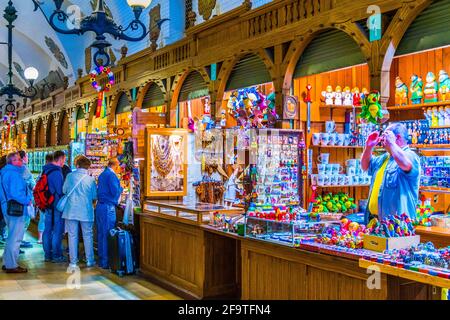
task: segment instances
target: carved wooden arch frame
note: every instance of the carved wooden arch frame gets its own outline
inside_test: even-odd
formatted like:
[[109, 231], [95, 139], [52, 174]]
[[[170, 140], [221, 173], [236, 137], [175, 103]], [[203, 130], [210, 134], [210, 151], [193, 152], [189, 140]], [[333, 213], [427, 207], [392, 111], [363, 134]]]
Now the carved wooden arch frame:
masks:
[[[44, 121], [42, 117], [38, 117], [36, 120], [36, 128], [35, 132], [36, 136], [35, 137], [34, 146], [35, 148], [39, 148], [46, 147], [46, 128], [44, 125]], [[44, 142], [43, 144], [40, 138], [41, 138], [41, 130], [44, 130]]]
[[[51, 143], [52, 139], [51, 134], [52, 136], [52, 130], [51, 126], [55, 126], [55, 118], [53, 113], [50, 113], [47, 117], [46, 132], [45, 136], [46, 146], [50, 147], [52, 146]], [[56, 129], [55, 131], [55, 135], [57, 135]], [[55, 138], [55, 142], [57, 146], [57, 142]]]
[[266, 67], [273, 82], [276, 78], [275, 68], [273, 62], [267, 54], [264, 49], [260, 48], [260, 49], [242, 52], [233, 56], [233, 57], [228, 59], [224, 62], [218, 75], [218, 86], [215, 91], [216, 97], [216, 106], [220, 109], [226, 89], [226, 85], [231, 75], [233, 69], [236, 64], [244, 57], [248, 55], [257, 55], [262, 60]]
[[152, 84], [156, 84], [160, 89], [164, 96], [164, 101], [166, 105], [167, 106], [169, 102], [169, 99], [167, 90], [162, 80], [161, 80], [150, 79], [144, 83], [140, 86], [137, 94], [136, 105], [139, 109], [142, 109], [142, 106], [144, 98], [149, 89]]
[[209, 95], [212, 96], [214, 92], [213, 88], [211, 88], [212, 82], [205, 68], [203, 66], [198, 68], [189, 68], [185, 69], [175, 77], [170, 93], [171, 97], [170, 107], [168, 111], [170, 114], [170, 110], [174, 110], [177, 108], [179, 96], [184, 82], [188, 76], [192, 72], [198, 72], [202, 76], [209, 91]]
[[389, 25], [381, 40], [380, 49], [380, 61], [376, 61], [373, 66], [381, 72], [380, 84], [381, 86], [381, 95], [385, 97], [390, 97], [390, 71], [394, 57], [396, 51], [407, 30], [416, 19], [429, 5], [433, 3], [433, 0], [417, 0], [403, 3], [401, 8], [397, 12]]
[[27, 133], [26, 140], [27, 148], [30, 149], [34, 148], [34, 145], [32, 145], [33, 139], [33, 122], [31, 118], [28, 122], [27, 126], [27, 130], [26, 135]]
[[131, 106], [133, 107], [133, 100], [130, 91], [131, 90], [121, 89], [117, 91], [116, 91], [114, 95], [112, 95], [112, 96], [109, 107], [107, 105], [107, 110], [109, 110], [107, 113], [107, 119], [108, 125], [109, 127], [114, 126], [115, 126], [115, 120], [117, 105], [118, 107], [119, 98], [124, 94], [126, 95]]
[[57, 138], [56, 143], [57, 145], [61, 145], [62, 143], [62, 134], [63, 130], [62, 130], [65, 117], [69, 118], [68, 119], [68, 123], [69, 127], [68, 126], [69, 138], [70, 141], [70, 118], [69, 113], [67, 109], [63, 109], [61, 110], [58, 118], [57, 129], [60, 133], [61, 134], [57, 134]]
[[307, 48], [318, 35], [329, 30], [338, 30], [343, 32], [350, 36], [360, 48], [363, 55], [368, 63], [371, 58], [371, 45], [369, 41], [362, 31], [358, 28], [356, 24], [350, 21], [340, 23], [332, 23], [328, 25], [319, 25], [318, 27], [310, 29], [307, 34], [298, 36], [291, 44], [282, 63], [281, 71], [284, 76], [283, 85], [282, 84], [283, 93], [288, 94], [291, 88], [295, 69], [299, 60]]

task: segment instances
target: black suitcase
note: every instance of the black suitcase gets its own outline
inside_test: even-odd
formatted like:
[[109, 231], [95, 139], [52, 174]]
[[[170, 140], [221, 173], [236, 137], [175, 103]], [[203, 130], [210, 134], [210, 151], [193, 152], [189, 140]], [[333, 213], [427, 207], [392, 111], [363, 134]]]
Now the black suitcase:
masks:
[[121, 277], [124, 275], [134, 274], [136, 270], [136, 263], [135, 256], [134, 243], [133, 238], [129, 232], [118, 228], [116, 228], [111, 230], [108, 236], [108, 244], [109, 266], [112, 272], [117, 274]]

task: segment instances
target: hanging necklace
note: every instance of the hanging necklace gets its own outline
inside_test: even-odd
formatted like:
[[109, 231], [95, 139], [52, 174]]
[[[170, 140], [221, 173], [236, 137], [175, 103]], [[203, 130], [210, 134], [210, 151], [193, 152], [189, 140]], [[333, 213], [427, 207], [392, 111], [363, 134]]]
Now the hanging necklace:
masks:
[[156, 136], [156, 140], [153, 145], [153, 149], [152, 151], [153, 157], [153, 161], [155, 168], [159, 175], [165, 178], [171, 171], [173, 167], [173, 163], [172, 150], [171, 145], [169, 139], [165, 139], [160, 136]]

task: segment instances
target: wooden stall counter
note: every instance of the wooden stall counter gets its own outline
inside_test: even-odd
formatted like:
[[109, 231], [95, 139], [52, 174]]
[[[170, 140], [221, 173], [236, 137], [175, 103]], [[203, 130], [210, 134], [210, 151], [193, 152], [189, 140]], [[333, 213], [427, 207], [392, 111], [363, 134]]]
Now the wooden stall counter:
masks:
[[226, 207], [200, 203], [194, 204], [190, 203], [161, 201], [149, 201], [145, 203], [143, 212], [140, 216], [141, 239], [140, 254], [140, 261], [141, 273], [160, 285], [165, 287], [186, 298], [204, 299], [211, 298], [226, 298], [235, 299], [240, 298], [240, 276], [239, 272], [240, 264], [240, 240], [208, 232], [200, 226], [210, 221], [210, 213], [219, 212], [236, 215], [244, 212], [241, 208]]
[[450, 228], [444, 228], [435, 226], [429, 227], [418, 226], [415, 233], [421, 236], [421, 242], [427, 242], [431, 241], [437, 248], [441, 248], [445, 247], [450, 246]]

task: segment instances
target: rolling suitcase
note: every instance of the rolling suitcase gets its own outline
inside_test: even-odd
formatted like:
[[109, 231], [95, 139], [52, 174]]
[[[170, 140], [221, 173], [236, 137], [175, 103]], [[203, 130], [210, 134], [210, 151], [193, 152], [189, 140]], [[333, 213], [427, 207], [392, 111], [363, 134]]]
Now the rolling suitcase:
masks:
[[136, 268], [135, 257], [134, 244], [133, 239], [129, 232], [118, 228], [116, 228], [111, 230], [108, 236], [108, 245], [109, 265], [112, 272], [117, 274], [121, 277], [124, 275], [134, 274]]

